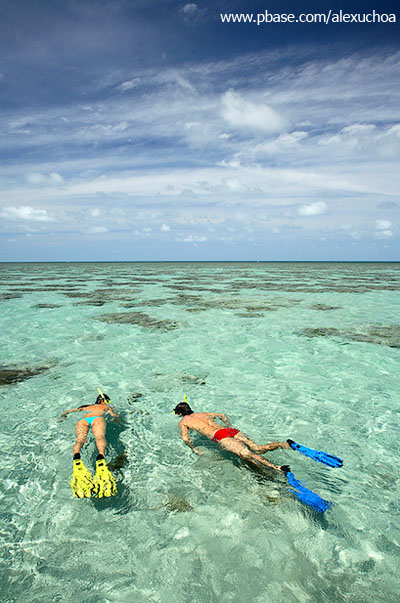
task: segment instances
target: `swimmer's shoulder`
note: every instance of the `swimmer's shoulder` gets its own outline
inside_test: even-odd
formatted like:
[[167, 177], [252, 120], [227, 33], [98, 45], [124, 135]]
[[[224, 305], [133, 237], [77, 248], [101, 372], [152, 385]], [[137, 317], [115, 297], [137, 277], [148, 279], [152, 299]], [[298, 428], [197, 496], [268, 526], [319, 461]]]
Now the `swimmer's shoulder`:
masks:
[[99, 405], [93, 404], [85, 404], [87, 405], [83, 405], [77, 408], [79, 409], [77, 410], [81, 410], [90, 411], [96, 408], [99, 408]]
[[196, 423], [199, 419], [200, 421], [205, 419], [207, 415], [207, 413], [194, 413], [185, 416], [180, 420], [179, 425], [185, 426], [183, 425], [189, 426], [194, 423]]

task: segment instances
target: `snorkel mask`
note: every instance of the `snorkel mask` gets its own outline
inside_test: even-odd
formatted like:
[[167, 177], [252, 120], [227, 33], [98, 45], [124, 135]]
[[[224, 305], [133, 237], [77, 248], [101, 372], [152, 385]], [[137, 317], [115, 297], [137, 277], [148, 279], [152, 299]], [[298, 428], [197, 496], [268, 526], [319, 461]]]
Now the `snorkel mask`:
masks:
[[[187, 396], [185, 393], [184, 398], [184, 403], [188, 404], [187, 403]], [[175, 412], [175, 408], [172, 412], [172, 414], [178, 414]]]
[[186, 395], [184, 395], [184, 402], [178, 404], [172, 412], [174, 414], [185, 416], [189, 414], [190, 414], [194, 413], [188, 404]]
[[97, 388], [99, 395], [96, 400], [96, 404], [100, 404], [102, 401], [106, 404], [109, 404], [111, 401], [109, 397], [100, 390], [100, 388]]

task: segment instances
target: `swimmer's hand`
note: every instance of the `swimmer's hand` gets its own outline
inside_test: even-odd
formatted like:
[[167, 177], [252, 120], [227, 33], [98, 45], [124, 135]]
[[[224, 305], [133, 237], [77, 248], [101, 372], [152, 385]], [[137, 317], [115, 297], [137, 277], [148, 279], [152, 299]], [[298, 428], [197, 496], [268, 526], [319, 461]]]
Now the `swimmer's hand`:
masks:
[[194, 451], [197, 455], [202, 456], [205, 454], [204, 451], [202, 451], [196, 448], [193, 448], [193, 453]]
[[288, 442], [281, 442], [281, 448], [285, 449], [289, 449], [291, 448]]
[[115, 423], [119, 423], [121, 420], [120, 414], [116, 411], [115, 410], [113, 406], [109, 405], [108, 405], [105, 412], [111, 415], [112, 417], [112, 421]]

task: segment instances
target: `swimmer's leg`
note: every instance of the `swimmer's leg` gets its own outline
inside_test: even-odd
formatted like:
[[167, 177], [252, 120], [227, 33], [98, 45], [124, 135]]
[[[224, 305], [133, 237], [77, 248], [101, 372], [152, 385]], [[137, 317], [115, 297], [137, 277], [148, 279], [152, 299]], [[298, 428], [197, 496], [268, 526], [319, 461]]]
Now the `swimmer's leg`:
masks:
[[245, 444], [238, 440], [236, 436], [233, 438], [225, 438], [219, 441], [219, 445], [224, 449], [235, 454], [241, 458], [250, 462], [258, 466], [261, 465], [274, 469], [281, 472], [280, 466], [272, 464], [263, 457], [251, 451]]
[[86, 441], [86, 437], [88, 433], [89, 429], [89, 425], [85, 419], [81, 419], [81, 420], [77, 422], [75, 429], [76, 436], [76, 440], [74, 445], [73, 450], [74, 455], [79, 454], [83, 446]]
[[99, 417], [93, 421], [92, 425], [92, 429], [96, 442], [96, 444], [99, 454], [104, 457], [107, 444], [105, 437], [106, 427], [106, 423], [103, 417]]
[[257, 454], [262, 454], [268, 451], [272, 451], [281, 448], [288, 449], [291, 447], [285, 442], [272, 442], [268, 444], [261, 445], [256, 443], [250, 439], [240, 432], [234, 436], [235, 439], [240, 441], [243, 443], [254, 452], [259, 453]]
[[117, 487], [113, 476], [107, 466], [104, 457], [105, 451], [107, 443], [105, 438], [106, 426], [104, 418], [100, 417], [93, 421], [92, 426], [92, 430], [96, 440], [96, 445], [98, 449], [99, 453], [96, 460], [96, 472], [94, 480], [96, 491], [96, 495], [98, 498], [114, 496], [117, 492]]

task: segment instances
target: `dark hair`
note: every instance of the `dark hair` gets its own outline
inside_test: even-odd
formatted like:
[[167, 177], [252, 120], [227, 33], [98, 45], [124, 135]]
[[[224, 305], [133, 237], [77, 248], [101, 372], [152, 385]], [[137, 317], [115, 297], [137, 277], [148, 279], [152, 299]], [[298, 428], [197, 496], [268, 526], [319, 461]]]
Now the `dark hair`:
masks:
[[180, 403], [175, 407], [174, 412], [176, 414], [184, 415], [184, 416], [188, 415], [193, 414], [193, 410], [190, 407], [186, 402], [182, 402], [184, 403]]
[[99, 395], [96, 400], [95, 404], [100, 404], [104, 401], [108, 401], [109, 403], [110, 399], [109, 396], [106, 394], [102, 395], [104, 396]]

